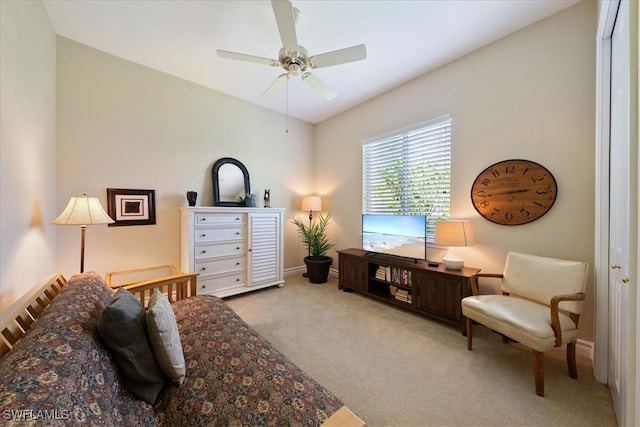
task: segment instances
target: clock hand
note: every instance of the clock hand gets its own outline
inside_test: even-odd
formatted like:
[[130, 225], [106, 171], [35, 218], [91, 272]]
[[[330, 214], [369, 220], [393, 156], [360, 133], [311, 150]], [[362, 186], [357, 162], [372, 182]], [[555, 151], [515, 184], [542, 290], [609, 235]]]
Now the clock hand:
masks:
[[499, 193], [488, 194], [488, 196], [503, 195], [518, 193], [522, 193], [530, 191], [529, 189], [521, 189], [517, 190], [513, 190]]

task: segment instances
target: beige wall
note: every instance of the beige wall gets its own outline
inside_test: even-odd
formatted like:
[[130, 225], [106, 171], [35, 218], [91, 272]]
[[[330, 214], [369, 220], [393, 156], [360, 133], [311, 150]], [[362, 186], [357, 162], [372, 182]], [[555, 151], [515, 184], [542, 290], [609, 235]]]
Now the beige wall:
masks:
[[[100, 197], [106, 210], [106, 188], [155, 189], [157, 225], [119, 227], [91, 226], [87, 229], [85, 270], [94, 270], [101, 274], [115, 270], [168, 263], [179, 265], [179, 206], [186, 205], [186, 191], [198, 191], [198, 206], [212, 206], [211, 165], [220, 157], [233, 157], [244, 163], [250, 173], [251, 187], [261, 204], [264, 190], [271, 189], [271, 206], [287, 208], [286, 216], [298, 214], [299, 196], [312, 191], [312, 159], [313, 125], [289, 118], [289, 133], [285, 132], [285, 116], [249, 103], [116, 57], [64, 38], [58, 38], [58, 98], [58, 177], [57, 206], [61, 211], [71, 196], [84, 193]], [[79, 270], [79, 230], [72, 225], [58, 229], [58, 268], [68, 275]], [[287, 221], [285, 247], [285, 268], [301, 266], [303, 250], [293, 227]]]
[[4, 1], [0, 2], [0, 240], [0, 312], [31, 288], [45, 280], [56, 271], [55, 257], [56, 231], [51, 222], [57, 212], [56, 201], [55, 159], [56, 154], [55, 67], [56, 38], [43, 5], [39, 2]]
[[[60, 37], [57, 42], [57, 150], [54, 135], [56, 123], [55, 94], [55, 40], [42, 5], [36, 2], [2, 2], [2, 283], [0, 287], [3, 308], [23, 292], [24, 282], [32, 286], [57, 269], [69, 276], [79, 269], [79, 230], [73, 226], [53, 228], [49, 223], [65, 206], [70, 196], [84, 193], [99, 196], [106, 208], [106, 187], [156, 189], [157, 222], [155, 226], [121, 227], [93, 226], [87, 230], [86, 269], [104, 273], [111, 270], [163, 263], [179, 263], [179, 206], [184, 205], [186, 190], [198, 191], [198, 205], [211, 205], [210, 167], [218, 157], [238, 157], [250, 170], [252, 186], [260, 201], [264, 188], [272, 189], [272, 205], [287, 208], [287, 215], [298, 215], [300, 196], [314, 191], [325, 196], [324, 204], [335, 215], [330, 230], [338, 249], [360, 245], [361, 183], [361, 140], [443, 114], [453, 116], [453, 160], [452, 217], [472, 219], [478, 244], [460, 251], [470, 265], [489, 271], [500, 271], [508, 249], [583, 260], [593, 264], [594, 159], [595, 3], [582, 3], [498, 41], [316, 126], [290, 119], [287, 135], [284, 116], [234, 98], [132, 63]], [[546, 216], [532, 224], [514, 227], [497, 226], [479, 217], [470, 203], [469, 189], [476, 175], [489, 164], [508, 158], [526, 158], [542, 163], [554, 173], [559, 185], [558, 202]], [[285, 243], [285, 269], [301, 266], [304, 253], [295, 229], [287, 221]], [[590, 282], [581, 338], [592, 340], [593, 290]], [[16, 208], [10, 213], [4, 208], [9, 200]]]
[[[515, 33], [324, 122], [317, 126], [315, 152], [317, 193], [323, 194], [335, 218], [331, 231], [338, 249], [360, 246], [362, 182], [361, 140], [445, 114], [451, 114], [453, 121], [452, 166], [452, 218], [472, 220], [477, 245], [458, 250], [469, 266], [481, 267], [484, 272], [501, 272], [507, 251], [512, 250], [585, 261], [594, 266], [594, 178], [595, 56], [596, 2], [583, 2]], [[470, 188], [476, 176], [486, 167], [498, 161], [511, 158], [523, 158], [541, 163], [553, 173], [558, 183], [558, 198], [552, 210], [534, 223], [512, 227], [493, 224], [478, 215], [470, 202]], [[593, 279], [588, 284], [588, 297], [581, 321], [581, 339], [593, 340], [594, 302]], [[442, 257], [442, 250], [430, 250], [429, 258]]]

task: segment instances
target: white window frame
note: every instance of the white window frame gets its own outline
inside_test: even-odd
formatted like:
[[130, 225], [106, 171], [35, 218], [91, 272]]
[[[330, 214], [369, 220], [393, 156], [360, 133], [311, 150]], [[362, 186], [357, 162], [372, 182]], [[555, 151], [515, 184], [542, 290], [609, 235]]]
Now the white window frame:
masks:
[[[436, 220], [450, 220], [451, 147], [452, 121], [450, 114], [370, 138], [362, 140], [363, 205], [362, 210], [363, 214], [411, 214], [427, 216], [427, 242], [433, 244]], [[430, 170], [428, 174], [421, 174], [421, 181], [413, 179], [418, 171]], [[396, 179], [396, 189], [392, 190], [393, 184], [387, 182]]]

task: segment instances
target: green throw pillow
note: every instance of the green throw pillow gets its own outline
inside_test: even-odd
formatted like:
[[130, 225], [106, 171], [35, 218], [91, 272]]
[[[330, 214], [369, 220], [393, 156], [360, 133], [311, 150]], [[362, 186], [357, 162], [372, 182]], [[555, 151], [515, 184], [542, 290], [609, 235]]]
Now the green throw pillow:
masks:
[[102, 340], [111, 353], [121, 371], [127, 389], [134, 394], [149, 403], [154, 403], [164, 384], [163, 375], [158, 366], [149, 342], [146, 330], [146, 314], [139, 300], [130, 292], [121, 287], [116, 293], [110, 303], [101, 313], [98, 324], [98, 332]]
[[175, 383], [181, 385], [184, 380], [186, 371], [184, 355], [174, 312], [168, 299], [163, 293], [156, 289], [149, 300], [146, 317], [147, 323], [147, 330], [153, 351], [159, 366], [163, 373]]

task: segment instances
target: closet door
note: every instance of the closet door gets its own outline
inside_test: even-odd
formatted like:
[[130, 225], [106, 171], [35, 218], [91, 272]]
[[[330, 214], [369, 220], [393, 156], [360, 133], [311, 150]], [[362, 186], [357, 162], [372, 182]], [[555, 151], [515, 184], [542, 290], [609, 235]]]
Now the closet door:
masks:
[[637, 192], [631, 182], [637, 182], [637, 151], [631, 142], [632, 119], [631, 114], [631, 82], [632, 44], [630, 32], [630, 2], [622, 1], [620, 3], [611, 38], [611, 98], [610, 113], [609, 242], [609, 317], [608, 382], [617, 417], [621, 425], [632, 425], [634, 418], [634, 406], [629, 401], [634, 392], [635, 382], [630, 374], [633, 370], [633, 352], [635, 345], [635, 334], [630, 332], [630, 294], [631, 278], [636, 276], [631, 260], [636, 256], [630, 236], [637, 235], [637, 219], [631, 207], [637, 206]]

